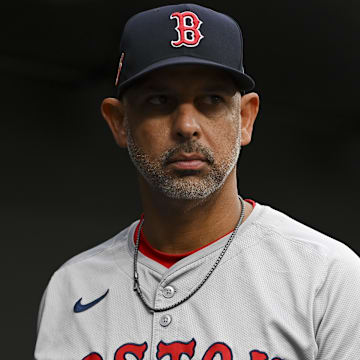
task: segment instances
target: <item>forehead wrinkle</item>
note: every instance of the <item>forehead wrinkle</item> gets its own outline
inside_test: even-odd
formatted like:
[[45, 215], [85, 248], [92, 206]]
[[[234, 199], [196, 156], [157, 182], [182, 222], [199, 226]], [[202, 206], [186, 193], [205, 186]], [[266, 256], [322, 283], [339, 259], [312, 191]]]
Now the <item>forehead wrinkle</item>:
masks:
[[209, 86], [205, 86], [201, 89], [205, 92], [210, 93], [223, 92], [231, 96], [235, 95], [236, 91], [234, 84], [231, 84], [231, 86], [226, 85], [228, 84], [221, 83], [217, 83]]

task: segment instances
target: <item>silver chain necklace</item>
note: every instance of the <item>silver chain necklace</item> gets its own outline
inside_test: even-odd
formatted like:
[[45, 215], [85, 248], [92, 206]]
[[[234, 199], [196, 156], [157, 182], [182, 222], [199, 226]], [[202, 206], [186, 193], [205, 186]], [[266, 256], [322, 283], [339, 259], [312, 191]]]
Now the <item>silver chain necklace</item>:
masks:
[[158, 308], [153, 308], [147, 303], [141, 290], [139, 280], [139, 276], [137, 270], [137, 262], [140, 234], [144, 219], [141, 221], [137, 237], [134, 254], [134, 286], [133, 290], [136, 291], [140, 298], [144, 304], [152, 313], [165, 311], [176, 307], [186, 301], [198, 291], [206, 281], [218, 265], [236, 234], [239, 227], [242, 222], [245, 213], [244, 204], [242, 197], [238, 194], [241, 204], [241, 211], [240, 218], [231, 236], [225, 245], [222, 251], [219, 256], [210, 270], [198, 286], [189, 294], [181, 300], [172, 305], [166, 307]]

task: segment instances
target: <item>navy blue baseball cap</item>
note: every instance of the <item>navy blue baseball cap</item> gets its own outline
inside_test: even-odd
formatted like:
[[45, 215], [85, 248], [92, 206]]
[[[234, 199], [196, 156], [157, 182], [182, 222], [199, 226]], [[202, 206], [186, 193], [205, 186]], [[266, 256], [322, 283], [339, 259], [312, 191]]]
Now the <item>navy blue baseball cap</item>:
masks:
[[132, 84], [152, 71], [169, 66], [189, 64], [201, 64], [226, 71], [233, 77], [240, 91], [248, 91], [254, 88], [255, 84], [254, 80], [244, 72], [243, 59], [243, 41], [241, 29], [236, 21], [229, 16], [205, 7], [194, 4], [182, 4], [180, 5], [169, 5], [141, 12], [131, 17], [125, 25], [120, 44], [120, 60], [115, 84], [118, 98]]

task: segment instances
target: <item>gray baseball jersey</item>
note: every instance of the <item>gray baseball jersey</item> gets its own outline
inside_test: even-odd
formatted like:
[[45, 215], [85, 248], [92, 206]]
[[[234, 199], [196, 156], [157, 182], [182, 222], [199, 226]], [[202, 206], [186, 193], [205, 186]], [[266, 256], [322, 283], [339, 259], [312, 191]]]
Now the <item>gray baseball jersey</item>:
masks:
[[[360, 360], [360, 258], [348, 246], [295, 220], [283, 213], [257, 202], [251, 214], [241, 226], [219, 265], [201, 288], [188, 300], [175, 308], [162, 312], [149, 312], [133, 289], [133, 269], [134, 239], [139, 223], [139, 219], [107, 241], [70, 259], [53, 274], [44, 293], [39, 310], [37, 341], [35, 351], [35, 360], [135, 360], [146, 359], [183, 360], [187, 359], [220, 360], [238, 359], [242, 360]], [[157, 308], [174, 304], [192, 291], [206, 275], [232, 233], [184, 258], [168, 268], [140, 253], [138, 259], [138, 269], [141, 288], [148, 303]]]

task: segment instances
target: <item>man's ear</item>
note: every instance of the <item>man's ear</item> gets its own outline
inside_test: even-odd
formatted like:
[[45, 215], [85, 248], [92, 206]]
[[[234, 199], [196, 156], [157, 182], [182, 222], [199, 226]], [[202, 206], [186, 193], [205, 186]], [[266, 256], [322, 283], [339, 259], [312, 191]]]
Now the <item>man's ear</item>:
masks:
[[111, 130], [114, 138], [118, 145], [123, 148], [127, 147], [127, 143], [126, 130], [124, 124], [125, 117], [124, 114], [124, 107], [123, 102], [115, 98], [105, 98], [101, 105], [101, 112], [103, 116]]
[[241, 145], [244, 146], [250, 143], [252, 135], [253, 127], [259, 108], [259, 98], [258, 93], [252, 92], [247, 94], [246, 94], [241, 97]]

